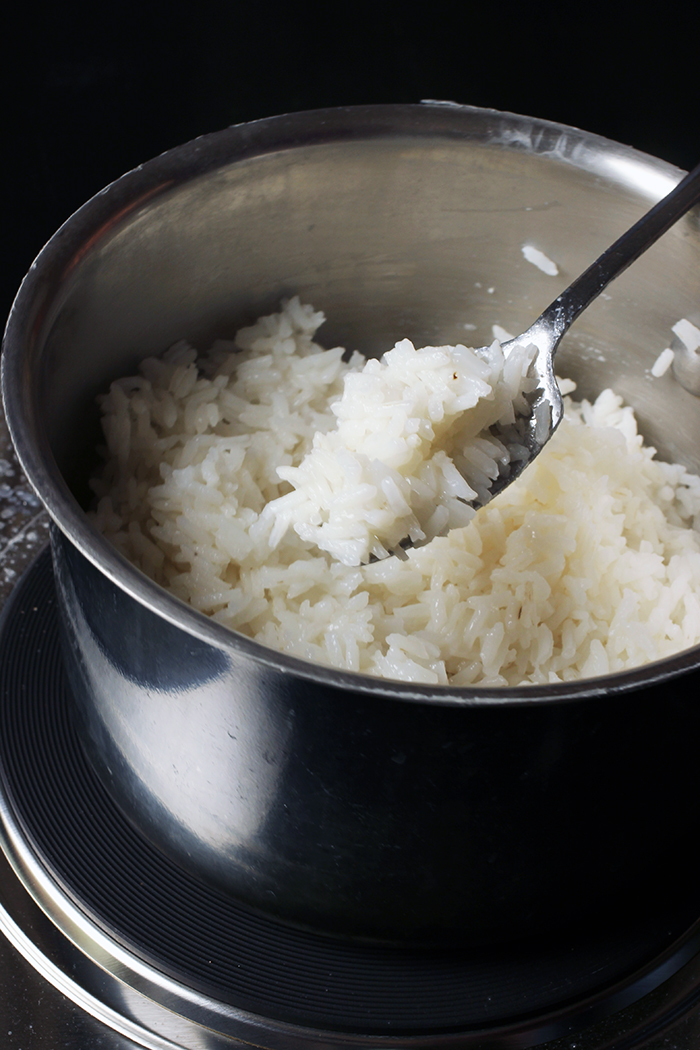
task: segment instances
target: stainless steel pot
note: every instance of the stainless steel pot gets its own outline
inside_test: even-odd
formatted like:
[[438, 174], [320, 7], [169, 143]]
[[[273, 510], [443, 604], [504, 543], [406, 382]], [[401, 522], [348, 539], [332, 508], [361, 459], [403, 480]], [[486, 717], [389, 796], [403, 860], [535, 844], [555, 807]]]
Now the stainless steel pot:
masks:
[[[267, 914], [327, 933], [392, 942], [475, 943], [602, 919], [623, 908], [641, 910], [650, 893], [670, 892], [687, 874], [700, 815], [698, 649], [633, 672], [542, 689], [436, 689], [338, 672], [270, 651], [189, 609], [134, 570], [92, 529], [83, 511], [98, 429], [94, 396], [144, 357], [184, 337], [199, 345], [232, 332], [295, 292], [328, 314], [323, 339], [376, 354], [406, 335], [420, 343], [465, 341], [486, 343], [494, 321], [515, 332], [525, 327], [567, 282], [680, 177], [669, 165], [579, 130], [523, 117], [448, 104], [334, 109], [267, 119], [195, 140], [122, 177], [71, 217], [37, 258], [17, 297], [6, 332], [2, 382], [8, 419], [20, 461], [55, 522], [52, 538], [67, 663], [90, 757], [129, 819], [183, 866]], [[647, 372], [681, 316], [698, 322], [699, 216], [691, 212], [586, 313], [560, 351], [558, 366], [588, 396], [610, 384], [635, 406], [646, 437], [666, 455], [700, 471], [700, 403], [668, 376], [654, 381]], [[559, 278], [548, 277], [522, 257], [522, 245], [531, 243], [559, 263]]]

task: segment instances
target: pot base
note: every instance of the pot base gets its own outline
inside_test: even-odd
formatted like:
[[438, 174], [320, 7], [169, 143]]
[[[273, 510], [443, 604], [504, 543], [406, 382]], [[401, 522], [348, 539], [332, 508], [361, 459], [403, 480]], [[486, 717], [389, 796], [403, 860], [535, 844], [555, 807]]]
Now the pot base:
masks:
[[291, 928], [250, 911], [188, 875], [159, 852], [126, 821], [96, 777], [82, 750], [61, 658], [50, 555], [45, 551], [28, 571], [7, 608], [0, 632], [0, 754], [7, 843], [26, 885], [40, 878], [49, 888], [48, 913], [76, 909], [81, 922], [144, 966], [211, 1001], [282, 1023], [356, 1034], [422, 1035], [519, 1025], [532, 1016], [558, 1014], [563, 1032], [582, 1011], [609, 1012], [645, 993], [680, 967], [699, 946], [697, 897], [651, 902], [644, 924], [594, 927], [559, 940], [555, 936], [460, 952], [415, 951], [346, 944]]

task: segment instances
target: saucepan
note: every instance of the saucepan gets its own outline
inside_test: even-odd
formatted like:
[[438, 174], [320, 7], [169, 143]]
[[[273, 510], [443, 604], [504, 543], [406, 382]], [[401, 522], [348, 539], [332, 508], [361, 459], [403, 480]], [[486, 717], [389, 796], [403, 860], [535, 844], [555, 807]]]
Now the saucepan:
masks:
[[[274, 919], [333, 936], [400, 945], [481, 945], [635, 913], [690, 878], [700, 819], [699, 648], [629, 671], [578, 681], [512, 688], [427, 686], [337, 670], [272, 650], [200, 614], [143, 576], [99, 535], [87, 516], [91, 496], [87, 482], [100, 440], [96, 395], [147, 357], [184, 338], [203, 348], [298, 294], [328, 316], [320, 340], [377, 355], [407, 335], [419, 345], [464, 342], [488, 344], [494, 322], [521, 332], [571, 279], [681, 177], [672, 166], [595, 135], [546, 121], [465, 106], [434, 103], [344, 108], [273, 117], [198, 138], [126, 174], [82, 207], [53, 237], [29, 271], [12, 309], [4, 344], [3, 379], [7, 417], [21, 463], [52, 518], [52, 546], [66, 665], [85, 750], [116, 802], [143, 834], [195, 877]], [[586, 398], [610, 385], [634, 407], [645, 438], [665, 457], [700, 471], [700, 402], [669, 374], [655, 379], [649, 371], [680, 317], [699, 323], [700, 227], [692, 211], [585, 313], [560, 349], [557, 365]], [[526, 259], [523, 244], [557, 260], [558, 277]]]

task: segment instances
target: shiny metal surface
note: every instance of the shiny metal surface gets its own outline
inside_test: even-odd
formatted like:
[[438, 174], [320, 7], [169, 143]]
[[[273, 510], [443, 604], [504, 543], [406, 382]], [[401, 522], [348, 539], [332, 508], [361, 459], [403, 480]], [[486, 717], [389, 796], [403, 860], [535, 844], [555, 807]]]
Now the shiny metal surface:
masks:
[[[0, 938], [0, 976], [4, 993], [0, 998], [0, 1027], [7, 1050], [55, 1050], [59, 1045], [66, 1050], [123, 1050], [137, 1045], [157, 1050], [213, 1050], [249, 1046], [280, 1050], [339, 1047], [360, 1048], [368, 1044], [365, 1036], [284, 1025], [232, 1009], [171, 981], [100, 934], [85, 914], [81, 914], [36, 860], [3, 801], [0, 824], [4, 827], [0, 857], [0, 930], [10, 943]], [[698, 1030], [698, 1003], [700, 999], [696, 931], [625, 985], [607, 990], [604, 994], [519, 1024], [437, 1036], [378, 1035], [371, 1042], [388, 1050], [408, 1050], [438, 1046], [459, 1050], [544, 1045], [552, 1050], [606, 1050], [618, 1045], [621, 1037], [627, 1047], [690, 1047]]]
[[[0, 925], [12, 943], [43, 976], [87, 1014], [125, 1038], [155, 1049], [252, 1045], [291, 1050], [306, 1047], [363, 1047], [371, 1034], [373, 1045], [402, 1050], [425, 1046], [450, 1048], [532, 1046], [585, 1029], [650, 997], [694, 959], [700, 943], [700, 922], [692, 920], [661, 950], [638, 956], [635, 968], [598, 984], [600, 970], [582, 945], [569, 944], [566, 954], [582, 952], [592, 973], [587, 995], [573, 996], [570, 984], [551, 971], [547, 981], [536, 939], [528, 951], [529, 963], [546, 991], [552, 981], [558, 991], [545, 1008], [525, 1009], [521, 995], [510, 996], [510, 1014], [486, 1017], [488, 1006], [480, 997], [499, 1000], [502, 992], [487, 953], [482, 959], [482, 969], [466, 974], [454, 990], [459, 1000], [474, 997], [477, 1009], [471, 1024], [439, 1027], [428, 1005], [431, 995], [419, 998], [417, 1012], [404, 1003], [403, 1023], [388, 1023], [389, 1012], [379, 1024], [370, 980], [326, 945], [325, 966], [330, 970], [320, 984], [327, 996], [346, 998], [347, 986], [365, 989], [354, 1021], [375, 1017], [375, 1022], [358, 1032], [353, 1025], [310, 1023], [283, 1023], [272, 1008], [269, 1015], [240, 1008], [240, 1000], [204, 993], [200, 985], [170, 978], [166, 958], [133, 948], [105, 928], [109, 901], [92, 902], [81, 896], [73, 858], [83, 853], [61, 808], [69, 812], [77, 803], [69, 783], [63, 779], [58, 812], [48, 795], [41, 771], [23, 764], [29, 793], [17, 792], [18, 750], [47, 758], [46, 745], [52, 740], [72, 749], [58, 722], [23, 718], [22, 711], [49, 711], [63, 691], [60, 676], [53, 677], [54, 696], [45, 693], [31, 669], [37, 658], [49, 667], [58, 654], [56, 630], [36, 603], [43, 590], [34, 585], [46, 577], [46, 556], [37, 561], [9, 609], [12, 627], [2, 624], [3, 656], [8, 659], [7, 637], [20, 641], [26, 623], [43, 624], [43, 632], [30, 628], [34, 644], [25, 645], [24, 675], [2, 678], [2, 792], [0, 796], [0, 841], [14, 872], [0, 854]], [[86, 867], [102, 863], [113, 875], [104, 885], [105, 893], [123, 901], [135, 890], [150, 896], [145, 873], [161, 872], [158, 883], [176, 912], [184, 901], [174, 889], [172, 870], [141, 863], [107, 815], [110, 803], [91, 780], [81, 778], [89, 823], [113, 832], [134, 863], [132, 868], [108, 861], [113, 847], [96, 839], [81, 818], [89, 857], [82, 857]], [[285, 962], [305, 976], [298, 991], [302, 1003], [313, 995], [308, 951], [296, 938], [275, 942]], [[63, 828], [70, 850], [49, 860], [41, 830], [48, 812]], [[207, 956], [217, 966], [223, 956], [237, 958], [237, 936], [231, 941], [217, 936], [208, 944]], [[444, 959], [431, 953], [428, 962], [436, 971], [443, 995], [452, 982]], [[237, 963], [255, 970], [259, 961], [254, 943]], [[361, 961], [378, 978], [376, 952], [364, 952]], [[168, 919], [158, 911], [170, 938], [177, 931], [179, 916]], [[267, 958], [267, 979], [274, 984], [278, 960]], [[604, 969], [608, 960], [597, 951], [593, 956]], [[20, 721], [6, 717], [10, 709], [15, 709]], [[180, 943], [181, 952], [187, 956], [188, 944]], [[410, 982], [410, 961], [403, 977]], [[382, 984], [387, 998], [394, 992]], [[337, 983], [337, 966], [344, 977]], [[670, 922], [673, 909], [664, 909]]]
[[[267, 1050], [327, 1050], [331, 1047], [358, 1048], [367, 1045], [366, 1038], [283, 1027], [228, 1010], [217, 1018], [214, 1010], [199, 1012], [198, 1022], [171, 1012], [176, 1003], [163, 987], [154, 1001], [129, 984], [129, 973], [114, 967], [110, 953], [86, 954], [49, 921], [0, 854], [0, 933], [0, 965], [4, 993], [0, 1000], [0, 1035], [7, 1050], [58, 1050], [129, 1050], [133, 1047], [145, 1047], [149, 1050], [227, 1050], [252, 1046]], [[700, 962], [696, 956], [638, 1000], [635, 996], [615, 1014], [583, 1026], [573, 1025], [570, 1034], [551, 1039], [551, 1030], [562, 1025], [554, 1015], [518, 1029], [428, 1038], [374, 1037], [371, 1045], [389, 1050], [421, 1050], [441, 1046], [462, 1050], [537, 1045], [546, 1050], [612, 1050], [623, 1038], [625, 1047], [643, 1047], [649, 1050], [686, 1050], [700, 1034]], [[204, 1021], [238, 1029], [241, 1038], [225, 1035]]]
[[[274, 118], [200, 139], [146, 164], [85, 205], [50, 242], [27, 277], [8, 325], [2, 371], [7, 411], [19, 457], [55, 522], [54, 549], [64, 612], [66, 657], [94, 763], [128, 817], [180, 863], [228, 888], [241, 902], [294, 923], [344, 935], [393, 940], [495, 939], [543, 924], [567, 924], [617, 906], [622, 896], [639, 908], [649, 892], [663, 892], [689, 860], [692, 833], [700, 821], [700, 781], [692, 745], [700, 725], [681, 673], [699, 667], [697, 650], [629, 674], [537, 690], [431, 690], [329, 670], [274, 653], [191, 611], [133, 570], [91, 528], [80, 506], [98, 428], [93, 396], [144, 356], [184, 336], [197, 344], [232, 331], [295, 292], [327, 312], [326, 340], [377, 353], [403, 335], [421, 342], [461, 341], [468, 322], [471, 342], [486, 343], [493, 322], [517, 331], [552, 298], [552, 279], [523, 260], [521, 247], [531, 243], [556, 260], [565, 282], [680, 178], [671, 166], [577, 130], [493, 111], [427, 105], [360, 108]], [[592, 308], [561, 347], [559, 365], [586, 396], [609, 384], [634, 405], [647, 438], [667, 456], [700, 469], [700, 410], [670, 375], [654, 381], [648, 372], [679, 316], [699, 322], [696, 293], [700, 246], [697, 215], [689, 214]]]
[[[532, 413], [521, 421], [514, 439], [528, 447], [529, 457], [512, 462], [492, 483], [490, 493], [491, 499], [513, 482], [541, 451], [563, 418], [563, 402], [554, 371], [554, 358], [562, 340], [578, 317], [602, 292], [700, 199], [700, 165], [691, 172], [665, 197], [655, 205], [566, 288], [525, 332], [503, 344], [504, 353], [509, 354], [517, 347], [535, 346], [538, 352], [531, 366], [539, 384], [531, 397]], [[685, 389], [694, 394], [700, 393], [700, 360], [697, 356], [686, 352], [680, 368], [677, 363], [674, 374]], [[483, 505], [475, 500], [472, 505], [476, 507]], [[411, 546], [408, 540], [402, 546]]]

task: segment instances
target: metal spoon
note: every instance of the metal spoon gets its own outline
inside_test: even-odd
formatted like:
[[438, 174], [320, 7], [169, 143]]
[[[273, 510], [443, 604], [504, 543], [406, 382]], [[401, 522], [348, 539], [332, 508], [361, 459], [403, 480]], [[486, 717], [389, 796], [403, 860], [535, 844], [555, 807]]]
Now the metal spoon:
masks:
[[[472, 506], [478, 509], [514, 481], [545, 446], [560, 422], [563, 414], [562, 397], [554, 375], [553, 364], [561, 339], [581, 313], [612, 281], [640, 256], [700, 199], [700, 163], [666, 196], [654, 206], [563, 291], [524, 333], [502, 344], [506, 356], [517, 347], [535, 346], [538, 350], [531, 367], [533, 376], [540, 380], [532, 401], [532, 414], [526, 418], [519, 438], [528, 450], [528, 456], [511, 462], [493, 482], [487, 499], [473, 501]], [[694, 375], [698, 380], [699, 360]], [[401, 546], [410, 546], [410, 541]]]

